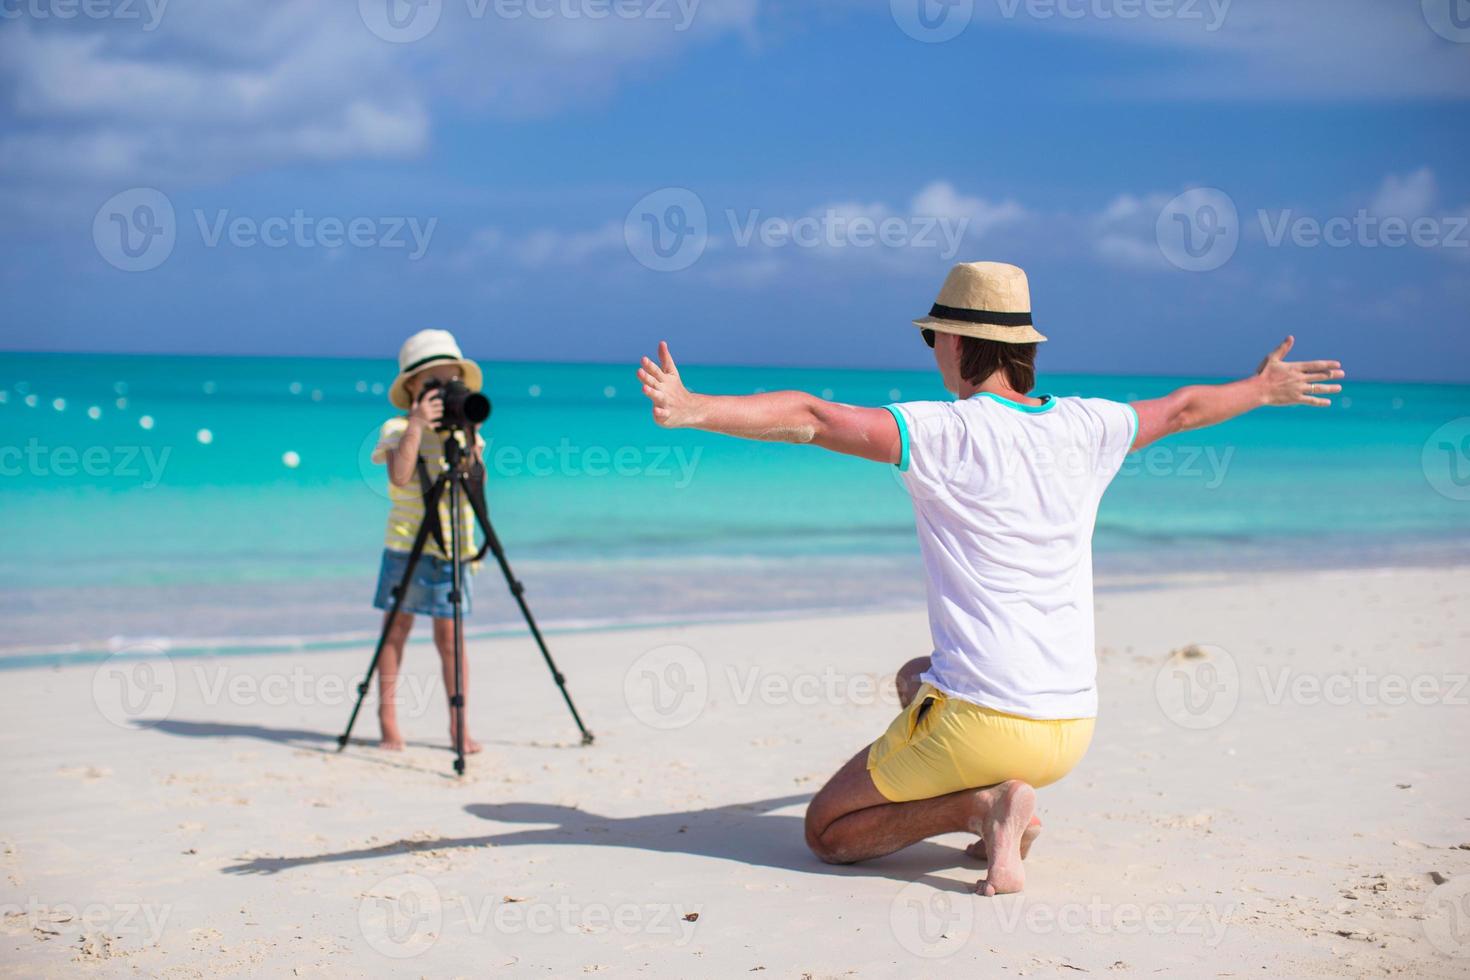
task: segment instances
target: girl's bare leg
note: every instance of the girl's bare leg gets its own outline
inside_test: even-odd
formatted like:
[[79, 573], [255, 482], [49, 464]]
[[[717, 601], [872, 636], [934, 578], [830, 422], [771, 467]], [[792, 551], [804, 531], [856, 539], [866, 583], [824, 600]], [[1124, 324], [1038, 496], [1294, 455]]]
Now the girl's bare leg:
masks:
[[380, 748], [397, 751], [405, 747], [397, 721], [397, 688], [404, 646], [412, 630], [414, 616], [410, 613], [399, 613], [385, 641], [379, 663], [379, 717], [381, 732]]
[[[445, 690], [451, 698], [455, 692], [454, 650], [453, 641], [453, 619], [434, 618], [434, 639], [440, 658]], [[482, 751], [482, 745], [470, 737], [467, 726], [464, 741], [464, 752], [468, 755]], [[468, 657], [464, 657], [461, 666], [461, 672], [465, 689], [469, 686], [469, 668]], [[456, 716], [451, 706], [450, 715], [450, 736], [452, 745], [456, 736]]]

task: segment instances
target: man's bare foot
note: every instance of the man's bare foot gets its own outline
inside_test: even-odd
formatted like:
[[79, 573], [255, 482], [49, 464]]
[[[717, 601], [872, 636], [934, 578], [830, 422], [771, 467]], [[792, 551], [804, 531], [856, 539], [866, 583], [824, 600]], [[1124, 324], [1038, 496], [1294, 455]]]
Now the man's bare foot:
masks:
[[[1033, 814], [1030, 822], [1023, 834], [1020, 845], [1020, 853], [1022, 860], [1027, 859], [1032, 845], [1042, 830], [1042, 823], [1038, 815]], [[980, 861], [989, 861], [984, 839], [980, 838], [966, 848], [965, 854]]]
[[1035, 812], [1035, 791], [1030, 785], [1018, 780], [1011, 780], [977, 793], [970, 829], [985, 841], [989, 860], [986, 878], [976, 884], [976, 892], [988, 896], [1018, 892], [1024, 889], [1025, 874], [1020, 851], [1021, 842]]
[[378, 748], [391, 751], [402, 751], [405, 747], [405, 743], [400, 733], [395, 720], [384, 720], [380, 717], [381, 736]]

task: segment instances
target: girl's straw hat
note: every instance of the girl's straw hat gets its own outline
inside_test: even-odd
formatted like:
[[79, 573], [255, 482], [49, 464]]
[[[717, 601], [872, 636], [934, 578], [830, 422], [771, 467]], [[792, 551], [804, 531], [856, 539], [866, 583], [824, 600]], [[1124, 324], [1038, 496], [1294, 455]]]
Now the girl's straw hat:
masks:
[[406, 410], [413, 407], [405, 386], [411, 377], [427, 369], [446, 363], [456, 363], [460, 366], [466, 386], [473, 391], [479, 391], [483, 383], [482, 371], [476, 363], [463, 357], [459, 347], [451, 333], [443, 330], [427, 329], [414, 334], [403, 344], [398, 355], [399, 373], [389, 389], [388, 398], [394, 406]]
[[1033, 327], [1027, 277], [1023, 270], [1013, 265], [993, 261], [956, 264], [948, 275], [928, 316], [912, 322], [922, 329], [1008, 343], [1046, 342], [1046, 338]]

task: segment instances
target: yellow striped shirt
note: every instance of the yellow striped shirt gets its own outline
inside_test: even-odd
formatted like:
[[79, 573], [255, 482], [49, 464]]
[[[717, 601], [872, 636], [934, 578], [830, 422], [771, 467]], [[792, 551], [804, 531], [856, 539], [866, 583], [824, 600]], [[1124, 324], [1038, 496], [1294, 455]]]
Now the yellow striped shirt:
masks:
[[[425, 512], [423, 493], [419, 479], [416, 473], [407, 486], [400, 487], [389, 481], [390, 510], [385, 539], [385, 548], [406, 553], [410, 552]], [[422, 433], [419, 454], [425, 463], [431, 480], [436, 478], [444, 469], [444, 442], [446, 434], [427, 427]], [[408, 427], [408, 418], [400, 416], [389, 420], [382, 426], [378, 442], [372, 454], [373, 463], [386, 464], [390, 451], [397, 447]], [[479, 548], [474, 542], [476, 522], [469, 501], [464, 499], [461, 510], [461, 557], [473, 555]], [[450, 520], [449, 495], [447, 488], [439, 503], [440, 521], [447, 549], [450, 545]], [[447, 561], [448, 557], [430, 535], [423, 553]], [[483, 450], [484, 440], [476, 433], [476, 444]], [[463, 442], [463, 436], [457, 432], [451, 435]]]

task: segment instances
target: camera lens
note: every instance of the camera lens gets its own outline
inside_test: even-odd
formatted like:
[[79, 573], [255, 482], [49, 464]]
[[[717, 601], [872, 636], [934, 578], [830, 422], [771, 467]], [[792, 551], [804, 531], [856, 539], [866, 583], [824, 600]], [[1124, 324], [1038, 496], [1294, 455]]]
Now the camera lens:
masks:
[[478, 425], [487, 420], [491, 412], [491, 406], [489, 398], [480, 392], [468, 392], [463, 401], [462, 414], [469, 423]]
[[426, 388], [438, 388], [442, 393], [443, 413], [438, 427], [444, 431], [480, 424], [487, 420], [491, 412], [490, 399], [482, 393], [470, 391], [464, 383], [457, 381], [431, 382]]

